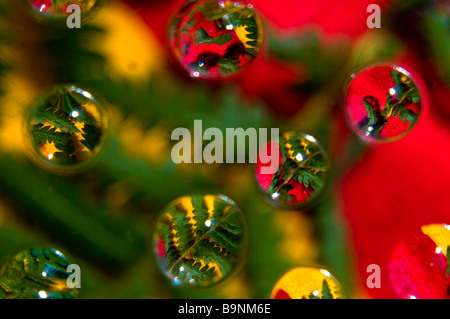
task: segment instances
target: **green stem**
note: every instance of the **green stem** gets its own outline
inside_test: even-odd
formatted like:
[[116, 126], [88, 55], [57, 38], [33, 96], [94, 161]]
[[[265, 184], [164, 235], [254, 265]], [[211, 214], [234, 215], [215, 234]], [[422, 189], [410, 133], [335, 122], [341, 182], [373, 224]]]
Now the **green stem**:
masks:
[[314, 153], [305, 160], [300, 163], [295, 169], [291, 169], [287, 178], [283, 179], [283, 183], [278, 186], [275, 191], [275, 193], [278, 193], [292, 178], [296, 171], [300, 168], [312, 168], [307, 166], [306, 167], [306, 163], [321, 153], [320, 151], [317, 151]]

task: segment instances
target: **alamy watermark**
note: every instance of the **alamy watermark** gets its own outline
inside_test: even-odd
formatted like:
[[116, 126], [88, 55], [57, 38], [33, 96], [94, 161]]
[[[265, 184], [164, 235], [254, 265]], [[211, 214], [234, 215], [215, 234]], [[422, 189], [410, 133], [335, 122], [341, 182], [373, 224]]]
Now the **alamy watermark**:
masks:
[[67, 13], [71, 13], [66, 20], [66, 24], [69, 29], [80, 28], [81, 28], [81, 9], [79, 5], [75, 4], [70, 4], [69, 6], [68, 4], [66, 11]]
[[[258, 132], [255, 128], [226, 128], [225, 135], [219, 128], [211, 127], [203, 131], [203, 125], [202, 120], [194, 120], [194, 129], [193, 134], [186, 128], [178, 128], [174, 129], [171, 135], [172, 141], [179, 141], [173, 147], [171, 153], [171, 157], [174, 163], [178, 164], [185, 163], [245, 163], [247, 159], [249, 163], [255, 163], [259, 160], [260, 163], [265, 164], [261, 168], [261, 174], [272, 174], [276, 173], [280, 165], [278, 148], [279, 128], [270, 128], [270, 138], [277, 143], [269, 143], [269, 128], [259, 128]], [[207, 145], [203, 146], [204, 141], [210, 141]], [[248, 147], [248, 155], [246, 151], [246, 144]]]
[[[71, 13], [66, 20], [66, 24], [69, 29], [81, 28], [81, 9], [79, 5], [75, 4], [71, 4], [67, 6], [66, 12]], [[381, 28], [381, 9], [379, 5], [375, 4], [369, 4], [366, 10], [367, 13], [372, 13], [368, 17], [366, 21], [367, 27], [371, 29], [376, 28]]]
[[376, 28], [381, 28], [381, 9], [379, 5], [375, 4], [370, 4], [367, 8], [366, 13], [371, 13], [368, 17], [366, 21], [366, 23], [367, 27], [371, 29]]
[[67, 287], [71, 289], [76, 288], [81, 288], [81, 269], [79, 265], [75, 264], [71, 264], [67, 267], [66, 271], [72, 274], [67, 278], [66, 283]]
[[381, 268], [379, 265], [375, 264], [371, 264], [367, 266], [366, 272], [371, 274], [367, 277], [366, 282], [366, 284], [369, 289], [377, 288], [381, 288]]

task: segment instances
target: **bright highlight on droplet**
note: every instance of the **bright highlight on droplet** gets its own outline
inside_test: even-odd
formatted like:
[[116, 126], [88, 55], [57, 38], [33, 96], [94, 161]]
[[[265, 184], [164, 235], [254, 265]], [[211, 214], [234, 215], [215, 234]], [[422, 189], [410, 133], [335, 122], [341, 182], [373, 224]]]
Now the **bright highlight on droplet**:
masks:
[[79, 113], [76, 111], [72, 111], [70, 114], [71, 117], [75, 118], [79, 116]]
[[320, 272], [326, 276], [330, 277], [331, 275], [332, 274], [328, 271], [324, 269], [321, 269]]
[[39, 291], [39, 292], [38, 294], [41, 299], [46, 299], [47, 297], [47, 293], [44, 291]]
[[300, 161], [298, 162], [303, 161], [303, 157], [302, 154], [298, 153], [296, 156], [297, 161]]
[[311, 142], [315, 143], [318, 141], [312, 136], [307, 134], [306, 133], [305, 138]]

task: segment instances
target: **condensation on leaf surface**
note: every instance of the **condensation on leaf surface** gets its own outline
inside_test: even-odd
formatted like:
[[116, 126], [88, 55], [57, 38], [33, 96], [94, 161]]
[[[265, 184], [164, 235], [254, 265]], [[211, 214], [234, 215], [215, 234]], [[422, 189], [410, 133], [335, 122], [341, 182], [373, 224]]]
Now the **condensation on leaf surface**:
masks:
[[370, 142], [375, 141], [387, 142], [397, 140], [403, 137], [411, 131], [417, 122], [422, 110], [422, 98], [418, 87], [408, 71], [399, 66], [379, 65], [367, 68], [356, 74], [351, 75], [351, 80], [347, 88], [344, 105], [348, 122], [350, 126], [362, 139]]
[[195, 0], [188, 2], [179, 10], [170, 23], [170, 43], [175, 56], [183, 68], [189, 72], [190, 76], [197, 78], [214, 79], [222, 79], [234, 75], [247, 66], [254, 60], [261, 48], [262, 40], [262, 25], [252, 6], [241, 1]]
[[71, 273], [67, 272], [67, 268], [71, 263], [63, 253], [56, 249], [52, 248], [42, 248], [34, 247], [22, 251], [7, 261], [3, 266], [0, 273], [0, 299], [77, 299], [79, 294], [77, 288], [68, 288], [67, 281]]
[[74, 12], [71, 11], [67, 12], [68, 6], [72, 4], [78, 5], [82, 13], [86, 13], [90, 11], [96, 2], [96, 0], [27, 0], [33, 9], [36, 13], [43, 17], [50, 17], [55, 18], [68, 16]]
[[340, 299], [345, 298], [340, 284], [334, 276], [328, 271], [324, 269], [313, 267], [298, 267], [289, 271], [280, 278], [273, 288], [270, 298], [273, 299]]
[[153, 238], [155, 255], [159, 266], [163, 273], [174, 285], [181, 286], [207, 287], [221, 282], [237, 272], [246, 257], [247, 243], [246, 223], [242, 212], [232, 200], [222, 195], [193, 195], [178, 198], [167, 205], [159, 216], [155, 229]]
[[108, 125], [105, 111], [93, 96], [87, 91], [72, 85], [60, 85], [55, 87], [34, 105], [31, 109], [26, 123], [28, 136], [31, 144], [31, 158], [46, 168], [61, 172], [71, 172], [84, 168], [98, 153], [105, 139]]
[[[282, 132], [275, 148], [278, 150], [279, 162], [278, 170], [273, 174], [263, 174], [262, 169], [271, 163], [265, 164], [260, 161], [263, 156], [258, 156], [258, 161], [255, 167], [256, 178], [259, 188], [263, 193], [270, 203], [277, 207], [299, 208], [309, 205], [322, 194], [326, 186], [329, 167], [329, 161], [325, 151], [317, 140], [311, 135], [293, 131]], [[271, 156], [272, 143], [277, 143], [272, 140], [265, 148], [260, 150], [260, 154], [265, 153]]]
[[431, 224], [423, 226], [419, 229], [412, 232], [402, 240], [392, 252], [389, 264], [389, 276], [392, 287], [399, 298], [408, 299], [448, 299], [450, 296], [450, 269], [449, 265], [450, 249], [450, 226], [443, 224]]

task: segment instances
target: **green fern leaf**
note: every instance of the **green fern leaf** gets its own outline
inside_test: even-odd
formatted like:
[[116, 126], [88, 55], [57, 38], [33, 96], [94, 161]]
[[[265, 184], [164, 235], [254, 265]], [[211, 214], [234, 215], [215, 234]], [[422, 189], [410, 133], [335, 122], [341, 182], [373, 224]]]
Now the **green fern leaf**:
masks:
[[326, 279], [324, 279], [322, 285], [322, 290], [321, 295], [322, 293], [322, 299], [334, 299], [333, 296], [333, 295], [327, 282]]

